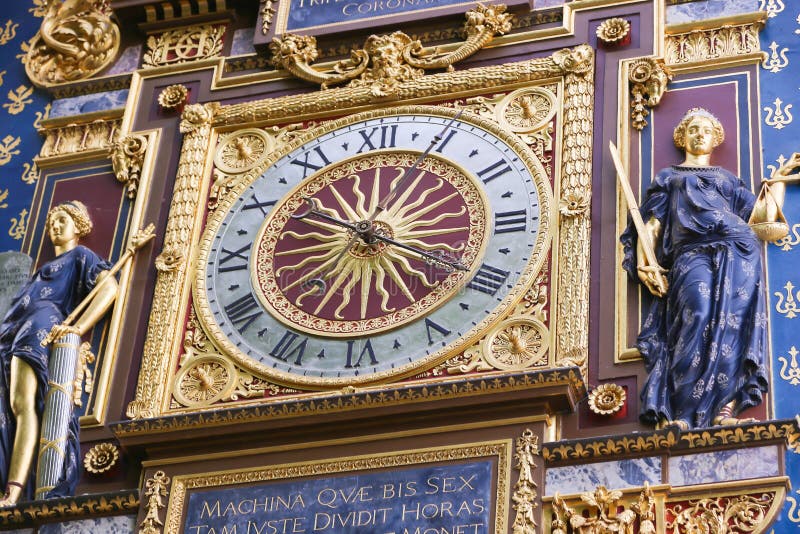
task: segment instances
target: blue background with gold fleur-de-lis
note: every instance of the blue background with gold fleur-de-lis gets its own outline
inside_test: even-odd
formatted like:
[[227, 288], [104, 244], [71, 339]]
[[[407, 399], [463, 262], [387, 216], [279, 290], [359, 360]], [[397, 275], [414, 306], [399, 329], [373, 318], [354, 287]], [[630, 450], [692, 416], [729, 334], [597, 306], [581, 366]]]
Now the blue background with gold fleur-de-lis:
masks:
[[35, 88], [26, 75], [23, 62], [30, 39], [38, 32], [46, 0], [4, 2], [0, 12], [0, 57], [4, 58], [0, 64], [0, 251], [20, 250], [27, 225], [32, 199], [39, 173], [33, 161], [42, 146], [42, 140], [36, 130], [40, 121], [48, 116], [51, 101], [48, 94]]
[[[760, 98], [764, 177], [770, 176], [778, 166], [795, 152], [800, 152], [800, 3], [796, 0], [760, 0], [759, 8], [768, 13], [767, 23], [761, 34], [761, 48], [767, 55], [760, 69]], [[770, 319], [772, 350], [772, 399], [774, 418], [794, 418], [800, 411], [800, 293], [800, 187], [800, 183], [787, 186], [784, 213], [790, 228], [790, 233], [786, 238], [767, 246], [767, 264], [770, 292]], [[800, 530], [800, 467], [800, 453], [789, 451], [786, 456], [786, 472], [792, 479], [793, 488], [774, 528], [774, 534], [793, 534]]]

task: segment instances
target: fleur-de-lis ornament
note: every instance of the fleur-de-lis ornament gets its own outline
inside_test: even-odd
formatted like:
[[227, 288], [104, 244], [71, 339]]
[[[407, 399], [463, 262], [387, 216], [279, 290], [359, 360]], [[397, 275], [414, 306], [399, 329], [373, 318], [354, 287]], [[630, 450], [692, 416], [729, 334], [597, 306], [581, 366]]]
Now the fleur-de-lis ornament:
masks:
[[7, 202], [5, 202], [9, 195], [9, 189], [3, 189], [5, 190], [0, 190], [0, 208], [7, 208], [8, 206]]
[[11, 135], [6, 135], [0, 143], [0, 165], [5, 165], [11, 160], [13, 156], [19, 154], [21, 150], [15, 150], [21, 141], [20, 137], [14, 137]]
[[788, 104], [783, 108], [784, 103], [780, 98], [776, 98], [773, 104], [775, 109], [767, 105], [763, 108], [766, 113], [766, 117], [763, 121], [768, 125], [778, 130], [782, 129], [793, 121], [793, 117], [790, 111], [792, 104]]
[[797, 361], [797, 356], [800, 352], [793, 345], [788, 352], [788, 353], [791, 358], [791, 363], [786, 357], [782, 356], [778, 357], [778, 359], [782, 364], [780, 372], [780, 377], [794, 385], [800, 385], [800, 366]]
[[38, 180], [39, 176], [39, 170], [37, 165], [35, 162], [31, 165], [30, 163], [23, 163], [23, 172], [21, 176], [22, 181], [27, 184], [33, 184]]
[[785, 6], [782, 0], [760, 0], [759, 11], [766, 11], [770, 18], [774, 17], [785, 9]]
[[33, 87], [27, 87], [21, 84], [16, 90], [7, 92], [7, 95], [10, 102], [2, 104], [2, 107], [7, 109], [8, 113], [14, 115], [18, 114], [23, 111], [27, 104], [33, 103], [32, 97], [34, 89]]
[[795, 318], [800, 310], [798, 306], [798, 302], [800, 299], [800, 291], [798, 291], [796, 295], [793, 292], [794, 286], [790, 280], [785, 284], [784, 288], [786, 295], [781, 292], [774, 292], [775, 296], [778, 300], [775, 306], [777, 312], [786, 316], [787, 319]]
[[22, 239], [26, 231], [27, 222], [26, 219], [28, 212], [25, 208], [20, 213], [18, 218], [13, 216], [11, 219], [11, 226], [9, 229], [8, 233], [13, 239], [18, 240]]
[[790, 251], [795, 246], [800, 245], [800, 222], [792, 226], [788, 234], [782, 238], [772, 243], [776, 246], [780, 247], [784, 251]]
[[773, 73], [779, 72], [789, 64], [789, 61], [785, 54], [790, 50], [785, 47], [778, 50], [779, 45], [774, 40], [768, 48], [773, 52], [767, 57], [765, 57], [762, 63], [763, 68]]
[[51, 104], [49, 103], [45, 105], [43, 112], [38, 112], [40, 111], [35, 112], [36, 118], [33, 123], [33, 127], [37, 130], [41, 128], [41, 121], [45, 119], [49, 118], [49, 114], [51, 109]]
[[12, 20], [8, 20], [5, 25], [2, 31], [0, 31], [0, 45], [4, 45], [14, 39], [16, 35], [16, 30], [20, 24], [16, 23], [15, 24]]

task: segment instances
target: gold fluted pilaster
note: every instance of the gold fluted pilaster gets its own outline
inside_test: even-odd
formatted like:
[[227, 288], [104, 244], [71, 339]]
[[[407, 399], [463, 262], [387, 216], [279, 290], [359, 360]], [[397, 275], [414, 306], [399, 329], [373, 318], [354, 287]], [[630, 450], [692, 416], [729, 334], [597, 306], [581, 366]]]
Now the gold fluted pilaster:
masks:
[[566, 77], [563, 117], [562, 172], [559, 185], [560, 211], [559, 219], [557, 301], [556, 364], [577, 364], [586, 373], [588, 345], [590, 245], [590, 224], [592, 157], [593, 105], [594, 97], [593, 72], [593, 57], [589, 56], [588, 67], [574, 68]]
[[181, 335], [176, 330], [185, 303], [189, 277], [185, 275], [190, 256], [190, 250], [199, 230], [200, 218], [196, 212], [204, 207], [200, 200], [205, 197], [204, 172], [209, 153], [212, 132], [211, 123], [219, 104], [209, 103], [186, 106], [179, 129], [185, 135], [175, 183], [162, 252], [156, 260], [156, 266], [159, 272], [155, 290], [148, 334], [145, 342], [143, 358], [134, 401], [128, 405], [127, 415], [134, 420], [158, 415], [160, 402], [165, 398], [163, 377], [168, 374], [169, 359], [163, 356], [174, 351], [173, 343], [180, 342]]

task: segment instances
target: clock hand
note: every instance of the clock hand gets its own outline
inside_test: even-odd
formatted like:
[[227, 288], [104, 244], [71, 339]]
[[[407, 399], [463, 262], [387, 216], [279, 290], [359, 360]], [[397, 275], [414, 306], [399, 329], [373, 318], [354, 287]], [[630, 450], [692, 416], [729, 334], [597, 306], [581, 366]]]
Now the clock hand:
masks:
[[379, 214], [387, 209], [390, 204], [395, 198], [399, 192], [405, 188], [409, 181], [411, 176], [431, 150], [438, 144], [453, 124], [463, 113], [463, 109], [460, 109], [447, 123], [444, 127], [441, 132], [434, 136], [429, 145], [408, 170], [403, 175], [398, 182], [379, 202], [367, 220], [374, 221]]
[[384, 242], [391, 245], [411, 251], [423, 257], [427, 262], [437, 266], [444, 267], [450, 272], [454, 270], [459, 270], [466, 271], [470, 269], [459, 261], [448, 257], [443, 253], [428, 252], [414, 246], [405, 244], [388, 237], [382, 235], [376, 232], [372, 232], [372, 239]]
[[[417, 247], [400, 242], [392, 238], [387, 237], [375, 231], [374, 224], [369, 220], [360, 221], [354, 224], [334, 217], [320, 211], [317, 199], [306, 197], [304, 199], [309, 207], [305, 212], [292, 215], [292, 218], [301, 220], [311, 215], [315, 215], [319, 218], [355, 232], [354, 237], [344, 251], [348, 250], [359, 237], [366, 244], [371, 244], [380, 241], [414, 252], [432, 264], [447, 268], [451, 270], [469, 270], [459, 261], [448, 258], [444, 253], [439, 255], [425, 251]], [[319, 287], [319, 283], [331, 272], [341, 258], [342, 254], [340, 255], [324, 275], [318, 279], [309, 280], [308, 283], [313, 283]]]

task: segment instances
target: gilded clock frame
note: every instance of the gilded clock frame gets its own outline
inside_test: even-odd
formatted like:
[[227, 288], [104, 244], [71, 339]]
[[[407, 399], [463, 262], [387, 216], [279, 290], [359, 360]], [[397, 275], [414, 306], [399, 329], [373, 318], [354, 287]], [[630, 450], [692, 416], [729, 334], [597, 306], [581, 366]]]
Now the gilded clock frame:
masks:
[[[364, 112], [325, 122], [274, 152], [248, 173], [248, 177], [235, 184], [208, 219], [197, 248], [198, 260], [194, 274], [193, 303], [198, 318], [215, 345], [238, 365], [252, 373], [291, 387], [327, 388], [378, 383], [409, 376], [431, 367], [462, 351], [486, 334], [487, 330], [509, 315], [544, 264], [551, 240], [552, 200], [546, 172], [532, 151], [515, 135], [503, 131], [499, 124], [462, 115], [461, 121], [481, 128], [510, 146], [533, 178], [533, 186], [537, 191], [540, 208], [539, 228], [529, 261], [519, 276], [519, 282], [481, 321], [453, 343], [428, 355], [396, 368], [366, 375], [339, 378], [298, 376], [272, 368], [245, 355], [227, 337], [219, 327], [208, 304], [205, 293], [206, 258], [229, 209], [237, 199], [251, 185], [251, 180], [260, 175], [280, 158], [311, 141], [329, 133], [359, 122], [400, 115], [420, 115], [437, 116], [447, 119], [455, 117], [459, 110], [441, 106], [418, 106], [393, 107]], [[293, 195], [299, 190], [308, 188], [310, 177], [298, 183], [286, 197]], [[459, 288], [455, 286], [446, 288], [446, 294], [451, 297]], [[485, 206], [489, 202], [479, 189], [478, 193]], [[342, 337], [337, 333], [324, 332], [327, 337]], [[485, 249], [487, 239], [484, 235], [480, 253]], [[449, 164], [466, 173], [462, 168], [448, 160]], [[320, 176], [326, 175], [326, 167]]]
[[[304, 123], [371, 110], [379, 113], [382, 108], [402, 104], [432, 104], [461, 99], [456, 105], [466, 106], [495, 94], [551, 84], [558, 85], [557, 142], [554, 151], [552, 226], [545, 231], [552, 237], [549, 301], [550, 307], [550, 367], [577, 365], [586, 372], [588, 345], [589, 255], [594, 83], [594, 52], [588, 45], [558, 50], [550, 56], [517, 62], [427, 75], [417, 79], [398, 83], [392, 96], [376, 96], [366, 87], [344, 87], [222, 106], [215, 102], [185, 106], [180, 127], [184, 137], [161, 254], [157, 258], [158, 275], [135, 398], [128, 406], [127, 415], [135, 420], [167, 413], [202, 410], [208, 407], [179, 408], [170, 405], [175, 376], [181, 354], [198, 244], [203, 230], [211, 183], [211, 171], [217, 139], [227, 133], [248, 128], [261, 128], [290, 123]], [[481, 120], [491, 125], [500, 122], [481, 113]]]

